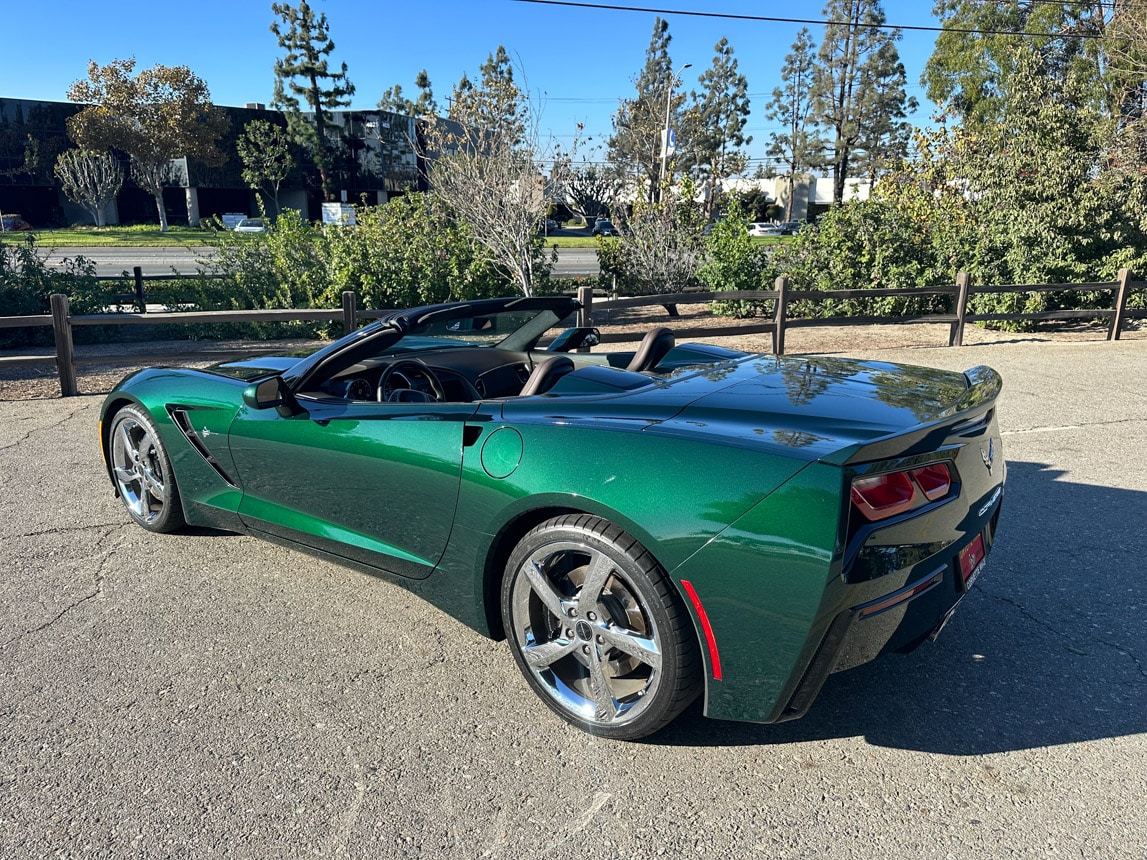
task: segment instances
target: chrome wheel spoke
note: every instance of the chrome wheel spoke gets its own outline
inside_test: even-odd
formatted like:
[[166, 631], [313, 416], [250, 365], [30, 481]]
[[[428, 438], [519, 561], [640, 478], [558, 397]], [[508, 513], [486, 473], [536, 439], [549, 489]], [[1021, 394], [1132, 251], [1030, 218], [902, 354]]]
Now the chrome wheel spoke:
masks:
[[137, 447], [139, 457], [142, 459], [149, 459], [155, 456], [155, 444], [150, 433], [145, 431], [141, 437]]
[[120, 465], [114, 465], [114, 472], [117, 479], [121, 484], [130, 484], [138, 481], [139, 477], [137, 473], [134, 469]]
[[165, 487], [161, 480], [161, 476], [157, 476], [153, 470], [149, 468], [141, 466], [140, 470], [146, 492], [161, 504], [165, 501]]
[[647, 665], [656, 671], [661, 669], [661, 657], [657, 642], [632, 632], [615, 627], [607, 627], [598, 631], [607, 644]]
[[528, 663], [537, 670], [546, 669], [558, 660], [577, 651], [578, 644], [576, 640], [567, 641], [559, 640], [554, 640], [540, 645], [530, 646], [523, 648], [523, 654]]
[[594, 552], [591, 557], [584, 582], [578, 596], [579, 606], [584, 612], [595, 607], [609, 578], [613, 574], [615, 567], [613, 562], [606, 554]]
[[138, 451], [137, 447], [132, 440], [130, 431], [127, 422], [120, 425], [119, 437], [125, 458], [129, 461], [133, 462], [138, 459]]
[[566, 614], [561, 596], [555, 591], [545, 573], [536, 561], [530, 560], [525, 566], [524, 571], [534, 592], [548, 610], [557, 618], [564, 618]]
[[591, 654], [589, 662], [590, 680], [590, 686], [595, 706], [595, 718], [601, 721], [608, 722], [613, 720], [618, 711], [618, 704], [614, 697], [609, 682], [607, 673], [608, 667], [608, 660], [604, 651], [598, 650]]

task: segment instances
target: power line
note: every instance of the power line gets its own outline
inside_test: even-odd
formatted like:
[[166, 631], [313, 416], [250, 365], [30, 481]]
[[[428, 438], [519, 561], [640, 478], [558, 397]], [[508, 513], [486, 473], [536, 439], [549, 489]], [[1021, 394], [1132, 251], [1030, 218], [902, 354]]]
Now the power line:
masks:
[[[856, 22], [737, 14], [618, 5], [614, 4], [595, 4], [570, 0], [510, 0], [514, 2], [613, 11], [621, 11], [745, 21], [776, 23], [794, 23], [832, 26], [861, 27], [865, 26]], [[1017, 30], [990, 30], [986, 29], [914, 25], [896, 25], [884, 23], [877, 28], [924, 32], [944, 32], [989, 35], [1003, 35], [1048, 38], [1060, 38], [1068, 35], [1078, 38], [1102, 38], [1101, 34], [1083, 33], [1063, 33], [1033, 32]]]

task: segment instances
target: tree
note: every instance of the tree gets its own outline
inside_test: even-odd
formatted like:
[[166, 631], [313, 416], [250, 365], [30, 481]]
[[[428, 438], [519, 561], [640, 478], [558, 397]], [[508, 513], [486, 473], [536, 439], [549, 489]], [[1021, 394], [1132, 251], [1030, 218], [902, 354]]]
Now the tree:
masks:
[[527, 100], [514, 79], [513, 66], [504, 46], [500, 45], [479, 69], [481, 77], [477, 87], [464, 75], [453, 89], [448, 117], [462, 126], [468, 141], [473, 144], [489, 140], [500, 139], [514, 146], [523, 144], [530, 112]]
[[821, 165], [825, 143], [810, 120], [812, 76], [816, 60], [814, 44], [806, 27], [802, 28], [785, 60], [781, 70], [783, 86], [773, 90], [772, 99], [766, 109], [766, 118], [782, 126], [784, 131], [770, 134], [770, 145], [765, 154], [779, 161], [784, 167], [782, 175], [787, 179], [788, 191], [786, 196], [785, 221], [792, 220], [795, 177]]
[[866, 175], [870, 187], [875, 186], [878, 177], [892, 165], [906, 156], [913, 128], [906, 118], [908, 113], [916, 110], [917, 104], [915, 98], [905, 98], [906, 76], [904, 65], [899, 60], [894, 44], [886, 42], [879, 46], [869, 62], [862, 69], [862, 100], [858, 114], [859, 141], [853, 172]]
[[[273, 22], [270, 27], [286, 54], [275, 61], [274, 71], [276, 76], [273, 105], [286, 113], [289, 131], [294, 141], [311, 153], [319, 173], [324, 200], [334, 200], [334, 188], [331, 179], [332, 155], [327, 112], [349, 105], [355, 90], [347, 75], [347, 67], [345, 61], [338, 72], [332, 71], [328, 59], [336, 46], [329, 36], [329, 26], [324, 12], [316, 17], [306, 0], [300, 0], [297, 8], [285, 2], [272, 4], [272, 11], [282, 20]], [[301, 107], [304, 101], [313, 115], [310, 119], [303, 115]]]
[[[891, 172], [876, 188], [871, 199], [836, 206], [818, 220], [815, 230], [803, 231], [774, 255], [774, 263], [791, 277], [795, 289], [932, 286], [952, 283], [958, 270], [967, 270], [978, 285], [1112, 281], [1120, 267], [1142, 272], [1147, 260], [1147, 174], [1135, 166], [1119, 167], [1110, 155], [1118, 143], [1117, 124], [1098, 107], [1077, 108], [1086, 86], [1082, 81], [1059, 81], [1045, 73], [1045, 57], [1032, 46], [1020, 45], [1016, 57], [1006, 59], [1011, 72], [998, 119], [917, 133], [911, 160]], [[1024, 293], [978, 293], [971, 302], [974, 313], [1034, 312], [1059, 307], [1103, 307], [1108, 295]], [[883, 298], [846, 302], [853, 313], [929, 313], [943, 310], [934, 298]]]
[[207, 85], [186, 66], [168, 67], [159, 64], [132, 77], [136, 60], [114, 60], [104, 67], [89, 62], [88, 79], [74, 82], [67, 92], [69, 100], [89, 105], [67, 120], [68, 135], [82, 148], [100, 152], [115, 147], [131, 156], [134, 179], [155, 198], [162, 232], [168, 228], [162, 188], [171, 181], [171, 163], [175, 158], [192, 157], [208, 163], [217, 163], [224, 159], [216, 144], [231, 125], [225, 113], [211, 103]]
[[678, 185], [670, 186], [667, 180], [654, 201], [636, 200], [632, 213], [621, 219], [624, 236], [599, 239], [599, 258], [603, 270], [616, 274], [624, 288], [647, 294], [679, 292], [694, 285], [705, 250], [702, 232], [702, 214], [694, 199], [695, 186], [688, 176]]
[[1046, 73], [1062, 83], [1069, 76], [1086, 81], [1087, 100], [1092, 106], [1117, 104], [1119, 96], [1106, 90], [1102, 45], [1105, 41], [1085, 36], [1103, 36], [1110, 9], [1123, 7], [1127, 0], [1115, 3], [1065, 2], [984, 3], [979, 0], [937, 0], [932, 11], [946, 29], [938, 36], [934, 52], [927, 61], [922, 78], [929, 97], [965, 123], [975, 125], [1000, 118], [1012, 74], [1016, 73], [1016, 49], [1024, 43], [1034, 48], [1044, 59]]
[[747, 160], [742, 148], [753, 141], [744, 131], [751, 110], [747, 79], [738, 70], [738, 62], [727, 39], [723, 38], [715, 45], [712, 66], [700, 75], [701, 94], [691, 93], [692, 107], [689, 113], [686, 135], [690, 151], [685, 162], [693, 164], [705, 187], [705, 218], [711, 217], [718, 183], [745, 170]]
[[294, 167], [294, 160], [290, 150], [290, 142], [287, 133], [279, 126], [264, 120], [254, 120], [246, 125], [236, 144], [238, 154], [243, 164], [242, 177], [249, 187], [273, 199], [275, 217], [280, 213], [279, 190], [282, 182]]
[[570, 166], [565, 173], [564, 190], [564, 199], [570, 210], [584, 219], [587, 225], [592, 226], [594, 220], [599, 217], [607, 216], [618, 199], [623, 187], [623, 179], [613, 169], [595, 164], [582, 164], [576, 167]]
[[513, 69], [504, 48], [500, 46], [481, 68], [481, 78], [477, 86], [465, 76], [454, 86], [448, 121], [429, 124], [425, 132], [431, 156], [428, 176], [431, 195], [450, 216], [464, 222], [483, 259], [492, 264], [526, 296], [533, 295], [538, 283], [547, 278], [552, 264], [544, 259], [544, 237], [542, 231], [549, 197], [539, 165], [543, 155], [536, 119], [514, 78]]
[[907, 105], [904, 89], [891, 86], [888, 91], [878, 96], [874, 88], [876, 81], [891, 81], [888, 65], [900, 63], [895, 43], [900, 37], [900, 30], [885, 27], [885, 17], [879, 0], [829, 0], [822, 13], [829, 22], [818, 53], [820, 63], [815, 67], [811, 98], [813, 116], [830, 132], [834, 194], [834, 202], [841, 203], [853, 163], [854, 153], [865, 144], [864, 125], [881, 122], [872, 112], [898, 110], [905, 113]]
[[395, 85], [385, 90], [377, 105], [378, 109], [420, 119], [428, 119], [438, 116], [438, 106], [433, 94], [432, 85], [427, 72], [424, 68], [416, 76], [415, 85], [419, 93], [417, 99], [413, 101], [403, 95], [401, 85]]
[[634, 176], [639, 183], [647, 183], [651, 198], [661, 186], [661, 133], [665, 125], [667, 100], [671, 127], [686, 98], [685, 93], [675, 93], [676, 80], [668, 50], [671, 39], [668, 20], [656, 17], [645, 63], [635, 82], [637, 94], [633, 99], [622, 100], [613, 119], [614, 132], [608, 143], [609, 158], [622, 174]]
[[105, 227], [105, 210], [118, 193], [122, 186], [124, 175], [120, 161], [108, 152], [94, 152], [82, 149], [68, 149], [58, 155], [54, 171], [66, 197], [86, 209], [92, 216], [96, 227]]

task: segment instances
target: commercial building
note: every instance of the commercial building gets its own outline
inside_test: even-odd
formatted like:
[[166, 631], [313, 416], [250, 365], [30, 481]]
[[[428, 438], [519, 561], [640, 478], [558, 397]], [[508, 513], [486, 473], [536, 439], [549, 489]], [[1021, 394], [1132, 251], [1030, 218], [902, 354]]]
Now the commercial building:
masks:
[[[66, 120], [84, 107], [73, 103], [0, 98], [0, 214], [17, 215], [37, 228], [92, 223], [91, 215], [64, 197], [53, 172], [57, 154], [74, 145], [67, 137]], [[329, 117], [328, 137], [333, 153], [331, 172], [336, 181], [337, 195], [344, 202], [380, 203], [406, 191], [424, 187], [417, 122], [412, 118], [387, 112], [335, 111]], [[223, 107], [231, 122], [230, 132], [219, 144], [226, 157], [223, 164], [212, 166], [185, 157], [174, 162], [175, 181], [163, 194], [168, 222], [198, 224], [201, 218], [228, 213], [260, 214], [258, 195], [242, 180], [242, 167], [236, 151], [236, 139], [248, 123], [259, 118], [285, 127], [283, 113], [252, 103], [242, 108]], [[297, 209], [314, 219], [320, 218], [322, 197], [306, 153], [296, 152], [296, 167], [279, 188], [279, 207]], [[117, 152], [124, 162], [125, 183], [107, 214], [111, 224], [157, 223], [158, 215], [154, 198], [131, 180], [127, 156]]]

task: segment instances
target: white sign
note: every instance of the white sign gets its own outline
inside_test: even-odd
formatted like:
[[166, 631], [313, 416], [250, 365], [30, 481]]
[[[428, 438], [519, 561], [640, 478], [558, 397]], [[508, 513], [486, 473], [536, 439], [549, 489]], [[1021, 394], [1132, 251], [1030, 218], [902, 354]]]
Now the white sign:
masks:
[[355, 209], [353, 205], [342, 203], [330, 203], [324, 202], [322, 205], [322, 220], [324, 224], [333, 224], [343, 226], [352, 226], [356, 225]]
[[671, 156], [675, 153], [676, 141], [675, 129], [672, 128], [662, 129], [662, 147], [663, 157], [667, 157]]

